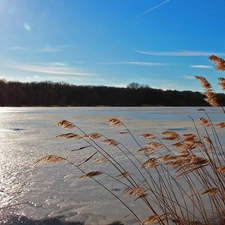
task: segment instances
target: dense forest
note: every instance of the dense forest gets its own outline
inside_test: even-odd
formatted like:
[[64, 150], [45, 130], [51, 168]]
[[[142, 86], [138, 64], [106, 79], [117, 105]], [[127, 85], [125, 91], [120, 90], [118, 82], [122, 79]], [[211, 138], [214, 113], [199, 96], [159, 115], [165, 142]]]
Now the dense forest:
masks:
[[[0, 106], [204, 106], [208, 105], [204, 100], [204, 96], [199, 92], [168, 90], [155, 89], [145, 85], [141, 85], [137, 83], [131, 83], [125, 88], [102, 86], [78, 86], [62, 82], [58, 83], [54, 83], [50, 81], [24, 83], [16, 81], [10, 81], [0, 80]], [[225, 104], [225, 94], [219, 94], [220, 103]]]

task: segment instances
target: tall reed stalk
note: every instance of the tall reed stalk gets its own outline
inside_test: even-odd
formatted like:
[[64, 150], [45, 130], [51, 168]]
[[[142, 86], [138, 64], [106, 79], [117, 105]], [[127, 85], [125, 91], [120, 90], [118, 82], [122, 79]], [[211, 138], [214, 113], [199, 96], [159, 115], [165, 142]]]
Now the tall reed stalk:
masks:
[[[217, 129], [221, 128], [225, 128], [225, 122], [213, 123], [205, 109], [200, 108], [203, 114], [197, 121], [190, 117], [195, 129], [195, 133], [186, 133], [181, 135], [174, 131], [166, 130], [161, 133], [162, 137], [156, 135], [151, 133], [142, 133], [138, 136], [145, 138], [147, 142], [142, 146], [129, 128], [123, 122], [116, 118], [112, 118], [107, 121], [110, 125], [121, 126], [124, 130], [119, 134], [124, 135], [129, 135], [133, 140], [141, 157], [134, 153], [124, 144], [116, 140], [107, 137], [99, 133], [85, 133], [83, 129], [66, 120], [59, 121], [56, 125], [70, 129], [77, 129], [78, 133], [69, 132], [58, 135], [57, 138], [63, 138], [79, 140], [83, 140], [83, 145], [72, 151], [87, 151], [91, 155], [79, 164], [63, 157], [54, 155], [45, 156], [37, 160], [37, 163], [42, 162], [51, 162], [66, 161], [81, 172], [80, 178], [89, 178], [105, 189], [117, 199], [120, 203], [124, 205], [136, 221], [136, 223], [141, 225], [153, 223], [164, 224], [212, 224], [225, 224], [225, 156], [224, 145], [221, 141], [218, 134]], [[104, 182], [100, 182], [96, 177], [103, 174], [124, 186], [124, 197], [132, 197], [136, 200], [141, 201], [145, 204], [145, 210], [150, 215], [146, 218], [143, 218], [123, 199], [110, 190]], [[204, 89], [205, 100], [212, 106], [221, 107], [223, 115], [225, 111], [211, 85], [204, 77], [196, 76]], [[97, 158], [96, 162], [109, 163], [113, 166], [118, 173], [116, 176], [103, 171], [86, 171], [84, 167], [93, 162], [93, 158]], [[113, 156], [103, 144], [106, 144], [115, 150], [126, 159], [128, 164], [132, 167], [131, 171], [127, 171], [127, 167]], [[209, 59], [213, 61], [216, 69], [225, 70], [225, 61], [214, 55], [210, 55]], [[225, 78], [219, 77], [219, 84], [225, 91]], [[199, 127], [200, 122], [201, 130]]]

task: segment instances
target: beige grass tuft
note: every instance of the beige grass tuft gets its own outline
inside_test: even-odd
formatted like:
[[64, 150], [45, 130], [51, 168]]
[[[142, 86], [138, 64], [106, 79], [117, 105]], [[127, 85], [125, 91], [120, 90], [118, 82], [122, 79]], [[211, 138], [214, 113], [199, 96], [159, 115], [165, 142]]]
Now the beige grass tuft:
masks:
[[108, 120], [105, 122], [109, 122], [111, 126], [112, 125], [122, 125], [122, 123], [119, 119], [115, 118], [112, 118]]
[[99, 133], [92, 133], [87, 136], [92, 139], [97, 139], [103, 136]]
[[56, 136], [57, 138], [61, 137], [62, 138], [67, 138], [75, 139], [79, 140], [77, 139], [82, 139], [83, 137], [77, 134], [73, 133], [64, 133], [66, 134], [61, 134]]
[[61, 126], [64, 128], [71, 128], [75, 127], [75, 125], [67, 120], [61, 120], [57, 122], [56, 125]]
[[225, 122], [218, 122], [220, 123], [216, 123], [216, 126], [220, 128], [225, 128]]
[[90, 171], [92, 172], [88, 172], [78, 177], [79, 178], [89, 178], [100, 175], [104, 172], [98, 171]]
[[57, 162], [66, 160], [66, 159], [60, 156], [52, 155], [49, 155], [42, 157], [36, 161], [36, 163], [45, 162]]

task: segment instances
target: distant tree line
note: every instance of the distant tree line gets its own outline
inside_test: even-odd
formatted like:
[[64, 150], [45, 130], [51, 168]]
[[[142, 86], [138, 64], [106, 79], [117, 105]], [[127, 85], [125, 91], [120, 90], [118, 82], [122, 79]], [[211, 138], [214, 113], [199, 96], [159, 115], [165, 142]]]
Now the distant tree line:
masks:
[[[0, 106], [206, 106], [207, 104], [204, 100], [204, 96], [199, 92], [186, 91], [166, 90], [156, 89], [152, 88], [147, 85], [141, 85], [137, 83], [131, 83], [125, 88], [102, 86], [81, 86], [60, 82], [54, 83], [50, 81], [38, 82], [28, 82], [24, 83], [16, 81], [10, 81], [0, 80]], [[224, 106], [225, 102], [225, 94], [219, 94], [220, 101]]]

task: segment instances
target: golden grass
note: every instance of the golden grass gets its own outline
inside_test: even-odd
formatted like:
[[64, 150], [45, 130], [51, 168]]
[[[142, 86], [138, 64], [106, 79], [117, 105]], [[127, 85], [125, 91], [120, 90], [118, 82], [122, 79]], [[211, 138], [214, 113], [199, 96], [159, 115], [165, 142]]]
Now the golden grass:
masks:
[[[123, 122], [116, 118], [112, 118], [106, 121], [111, 125], [120, 125], [125, 131], [118, 132], [122, 135], [130, 136], [136, 146], [137, 152], [133, 153], [128, 147], [116, 140], [95, 132], [87, 134], [80, 128], [66, 120], [62, 120], [57, 123], [58, 127], [79, 129], [80, 134], [70, 133], [61, 134], [56, 137], [80, 140], [86, 144], [71, 151], [87, 151], [91, 155], [85, 159], [84, 162], [78, 165], [74, 162], [59, 156], [51, 155], [40, 158], [35, 162], [52, 162], [67, 161], [83, 173], [78, 178], [90, 178], [96, 182], [116, 198], [122, 204], [126, 207], [137, 223], [142, 225], [151, 223], [160, 224], [177, 224], [181, 225], [200, 224], [208, 225], [212, 224], [225, 225], [225, 154], [224, 145], [217, 134], [216, 128], [225, 128], [225, 122], [221, 122], [213, 123], [204, 108], [200, 108], [198, 109], [204, 114], [195, 121], [191, 118], [196, 132], [192, 133], [180, 134], [176, 132], [167, 130], [161, 132], [160, 136], [150, 133], [141, 133], [138, 135], [148, 141], [143, 146], [138, 142], [136, 138]], [[135, 201], [143, 201], [146, 207], [144, 210], [150, 214], [147, 218], [143, 218], [134, 210], [121, 198], [107, 188], [107, 183], [98, 181], [95, 177], [104, 174], [124, 186], [124, 197], [133, 197]], [[224, 108], [220, 105], [216, 94], [211, 85], [204, 77], [196, 76], [196, 79], [199, 80], [204, 90], [205, 99], [211, 106], [221, 106], [222, 112], [225, 114]], [[107, 174], [106, 171], [95, 171], [85, 172], [85, 165], [90, 164], [95, 156], [94, 163], [106, 163], [106, 168], [110, 163], [116, 170], [118, 174]], [[214, 55], [209, 57], [215, 64], [216, 69], [225, 70], [225, 61]], [[107, 149], [112, 148], [114, 154], [123, 155], [127, 161], [126, 165], [117, 161], [113, 155]], [[225, 79], [220, 77], [219, 84], [225, 91]], [[131, 171], [126, 170], [128, 164], [130, 169], [132, 167]], [[106, 148], [104, 144], [111, 146]]]
[[59, 156], [53, 155], [49, 155], [42, 157], [36, 161], [36, 163], [45, 162], [57, 162], [67, 160], [64, 158]]

